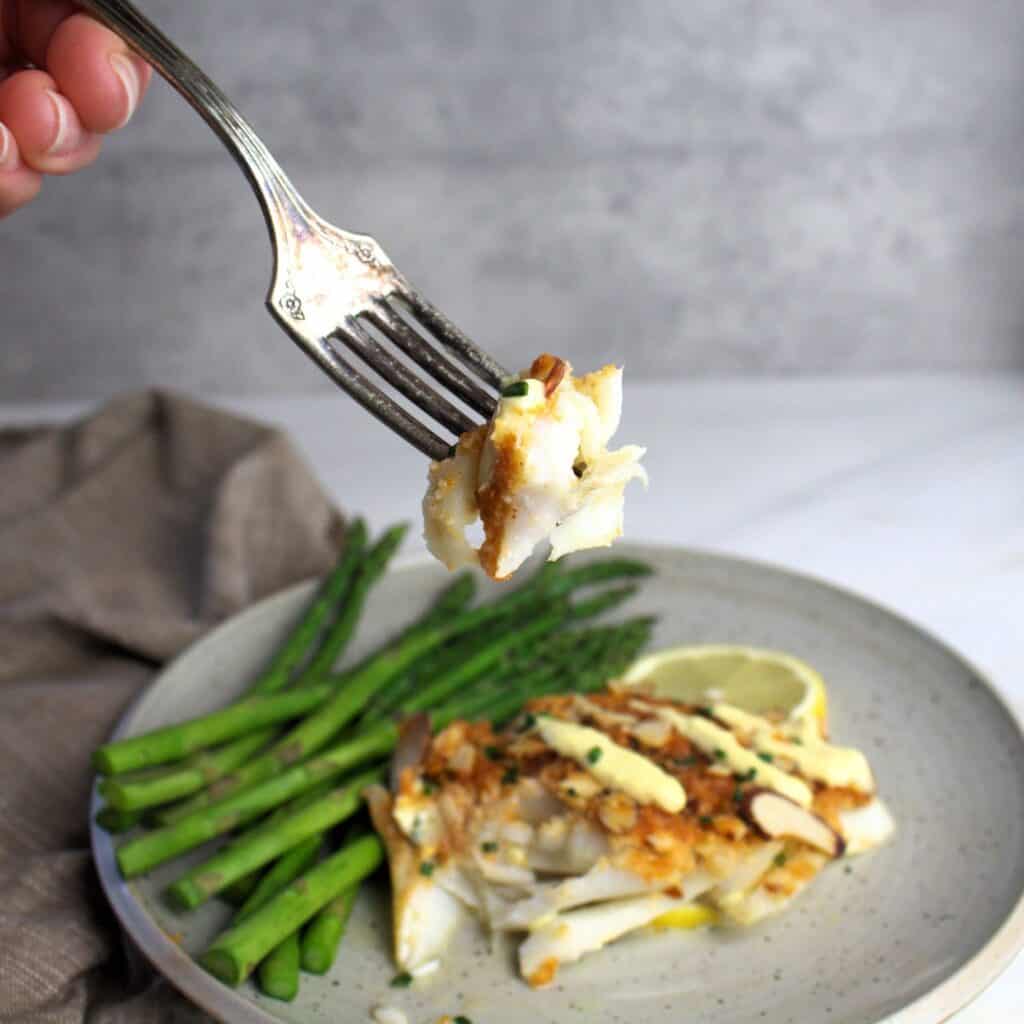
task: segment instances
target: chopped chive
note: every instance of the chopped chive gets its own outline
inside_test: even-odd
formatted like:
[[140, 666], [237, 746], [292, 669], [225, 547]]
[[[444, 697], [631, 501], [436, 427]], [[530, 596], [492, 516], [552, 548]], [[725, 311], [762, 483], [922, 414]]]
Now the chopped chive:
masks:
[[566, 792], [569, 796], [574, 798], [578, 796], [578, 794], [575, 788], [570, 786], [566, 788]]
[[407, 988], [411, 985], [413, 980], [412, 976], [409, 972], [403, 971], [393, 977], [390, 982], [390, 987], [397, 988]]
[[675, 764], [679, 766], [691, 766], [696, 763], [697, 759], [693, 754], [681, 757], [675, 757], [672, 759]]
[[501, 779], [501, 783], [504, 785], [511, 785], [517, 783], [519, 771], [517, 766], [513, 765], [506, 770]]
[[726, 754], [724, 750], [720, 748], [715, 748], [713, 752], [715, 758], [719, 760], [723, 760], [726, 758]]
[[498, 843], [494, 841], [486, 841], [481, 844], [481, 850], [486, 853], [493, 853], [497, 851], [499, 847]]
[[462, 1015], [456, 1015], [453, 1020], [453, 1024], [472, 1024], [472, 1022], [466, 1017]]
[[430, 795], [435, 793], [438, 787], [436, 782], [432, 779], [428, 777], [423, 777], [421, 780], [421, 789], [424, 795]]
[[501, 750], [497, 747], [493, 745], [484, 746], [484, 753], [487, 758], [492, 761], [496, 761], [500, 759], [502, 755]]
[[519, 727], [519, 731], [522, 732], [528, 731], [534, 727], [536, 723], [536, 716], [531, 713], [527, 713], [524, 717]]
[[713, 818], [707, 815], [703, 815], [698, 818], [699, 823], [702, 828], [707, 828], [711, 826], [713, 822]]
[[600, 747], [594, 746], [587, 752], [586, 757], [587, 762], [592, 765], [597, 763], [601, 759], [603, 751]]
[[422, 861], [419, 866], [419, 872], [422, 876], [429, 877], [433, 875], [435, 868], [435, 864], [431, 861]]
[[748, 782], [754, 780], [757, 774], [757, 767], [751, 767], [748, 771], [738, 774], [736, 777], [739, 782]]
[[771, 753], [761, 752], [757, 754], [758, 758], [766, 763], [771, 763], [774, 761], [774, 757]]
[[733, 795], [733, 801], [737, 803], [741, 803], [744, 797], [743, 791], [740, 785], [736, 785]]
[[501, 394], [502, 398], [522, 397], [528, 394], [529, 390], [529, 384], [525, 379], [511, 383], [501, 390]]
[[713, 713], [713, 710], [711, 706], [700, 706], [697, 710], [699, 714], [711, 717]]
[[787, 855], [783, 852], [779, 852], [775, 857], [773, 861], [775, 866], [780, 868], [784, 866], [787, 860]]

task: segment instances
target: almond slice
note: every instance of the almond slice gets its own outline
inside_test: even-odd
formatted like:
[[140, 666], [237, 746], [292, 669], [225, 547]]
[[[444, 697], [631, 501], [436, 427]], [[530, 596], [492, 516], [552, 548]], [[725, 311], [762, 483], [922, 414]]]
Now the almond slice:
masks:
[[761, 788], [750, 791], [742, 806], [743, 816], [769, 838], [788, 837], [802, 841], [832, 857], [840, 857], [845, 850], [845, 841], [826, 821], [785, 796], [771, 790]]

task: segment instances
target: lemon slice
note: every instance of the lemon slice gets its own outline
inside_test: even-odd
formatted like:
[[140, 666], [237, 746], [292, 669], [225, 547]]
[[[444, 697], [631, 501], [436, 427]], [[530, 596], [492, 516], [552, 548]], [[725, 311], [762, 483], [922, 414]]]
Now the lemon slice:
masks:
[[622, 679], [627, 684], [648, 683], [656, 695], [684, 703], [697, 704], [724, 702], [755, 714], [771, 711], [784, 711], [791, 722], [815, 725], [820, 734], [824, 734], [827, 723], [827, 692], [822, 676], [809, 665], [796, 657], [773, 650], [731, 645], [694, 645], [666, 649], [642, 657], [631, 666]]
[[714, 908], [696, 903], [685, 905], [661, 915], [652, 922], [652, 926], [656, 929], [671, 929], [692, 930], [716, 924], [719, 918], [718, 912]]

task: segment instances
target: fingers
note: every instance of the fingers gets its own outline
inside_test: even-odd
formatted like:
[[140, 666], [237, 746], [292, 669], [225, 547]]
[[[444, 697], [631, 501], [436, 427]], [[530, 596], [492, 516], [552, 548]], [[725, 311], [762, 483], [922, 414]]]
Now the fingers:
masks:
[[122, 41], [99, 23], [84, 14], [75, 14], [59, 25], [53, 33], [46, 52], [46, 67], [57, 83], [60, 92], [71, 101], [85, 130], [96, 133], [107, 133], [122, 127], [134, 113], [149, 81], [150, 69], [143, 61], [129, 53]]
[[0, 122], [0, 219], [33, 200], [40, 190], [42, 183], [42, 175], [28, 167], [22, 162], [14, 134], [4, 124]]
[[86, 130], [68, 98], [60, 93], [53, 78], [43, 71], [29, 69], [16, 72], [0, 84], [0, 122], [4, 123], [15, 138], [22, 162], [33, 170], [49, 174], [68, 174], [87, 166], [97, 157], [100, 146], [100, 138]]

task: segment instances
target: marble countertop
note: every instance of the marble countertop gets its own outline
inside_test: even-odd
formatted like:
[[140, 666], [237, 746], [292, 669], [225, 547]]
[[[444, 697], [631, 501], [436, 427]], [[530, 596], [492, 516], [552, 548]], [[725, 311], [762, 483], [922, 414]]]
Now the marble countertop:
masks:
[[[645, 494], [634, 484], [627, 503], [628, 537], [712, 549], [779, 563], [846, 585], [930, 628], [984, 670], [1023, 716], [1024, 690], [1019, 643], [1024, 617], [1024, 375], [995, 377], [891, 375], [874, 378], [711, 379], [627, 385], [624, 421], [617, 440], [647, 444], [651, 487]], [[273, 422], [288, 430], [324, 483], [344, 507], [362, 512], [373, 526], [416, 516], [425, 481], [425, 462], [344, 398], [243, 398], [205, 396], [225, 408]], [[1024, 956], [981, 997], [956, 1017], [957, 1024], [980, 1024], [1018, 1019], [1024, 1009]], [[91, 403], [0, 404], [0, 425], [74, 416]]]

